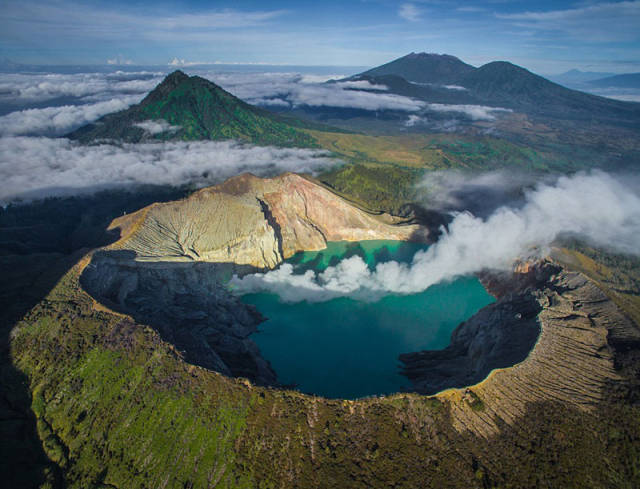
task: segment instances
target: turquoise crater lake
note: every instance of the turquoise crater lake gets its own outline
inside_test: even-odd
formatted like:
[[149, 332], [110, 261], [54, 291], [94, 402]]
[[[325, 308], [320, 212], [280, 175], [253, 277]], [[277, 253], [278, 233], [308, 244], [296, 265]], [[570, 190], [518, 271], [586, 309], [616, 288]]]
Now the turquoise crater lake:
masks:
[[[399, 373], [398, 354], [428, 349], [443, 349], [449, 344], [451, 334], [457, 325], [494, 300], [475, 277], [462, 277], [451, 282], [437, 284], [418, 294], [404, 295], [388, 295], [375, 302], [364, 302], [344, 297], [317, 303], [282, 303], [277, 295], [270, 293], [254, 293], [243, 296], [243, 301], [254, 305], [267, 319], [251, 337], [259, 347], [264, 358], [270, 361], [281, 384], [295, 384], [300, 391], [332, 398], [354, 398], [398, 392], [410, 387], [408, 380]], [[359, 254], [372, 269], [379, 262], [393, 260], [409, 263], [415, 252], [426, 247], [412, 243], [379, 240], [358, 242], [330, 242], [324, 251], [298, 253], [286, 262], [293, 264], [297, 274], [309, 269], [321, 271], [347, 257]]]

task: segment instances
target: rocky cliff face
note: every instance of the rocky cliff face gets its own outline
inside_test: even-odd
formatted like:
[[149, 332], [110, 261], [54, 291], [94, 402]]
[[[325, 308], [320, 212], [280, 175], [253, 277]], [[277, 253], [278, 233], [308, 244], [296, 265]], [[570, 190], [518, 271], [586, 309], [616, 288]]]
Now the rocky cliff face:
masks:
[[393, 239], [397, 240], [426, 239], [426, 232], [417, 225], [399, 225], [391, 216], [368, 214], [319, 185], [298, 175], [289, 173], [272, 179], [263, 179], [247, 174], [235, 177], [218, 186], [201, 190], [185, 200], [151, 206], [131, 215], [114, 221], [113, 226], [123, 228], [123, 239], [116, 244], [115, 248], [134, 251], [138, 261], [198, 261], [231, 263], [253, 266], [260, 269], [272, 268], [298, 251], [324, 249], [327, 241], [344, 240]]
[[261, 357], [258, 347], [249, 337], [263, 319], [254, 309], [229, 293], [224, 283], [233, 273], [241, 274], [274, 267], [298, 251], [323, 249], [330, 240], [398, 239], [422, 239], [427, 235], [416, 225], [397, 226], [390, 216], [368, 214], [317, 184], [298, 175], [287, 174], [271, 179], [262, 179], [246, 174], [230, 179], [221, 185], [201, 190], [185, 200], [150, 206], [134, 214], [117, 219], [111, 226], [120, 228], [123, 238], [107, 249], [94, 253], [91, 262], [83, 272], [81, 282], [85, 289], [110, 308], [133, 317], [137, 322], [148, 324], [158, 331], [164, 340], [174, 345], [188, 362], [229, 376], [244, 377], [263, 385], [276, 385], [276, 376], [268, 362]]
[[150, 325], [159, 333], [163, 340], [175, 346], [188, 362], [229, 376], [249, 378], [257, 384], [266, 385], [276, 384], [276, 375], [268, 362], [261, 357], [258, 347], [249, 337], [263, 319], [253, 307], [244, 303], [228, 292], [220, 280], [220, 274], [227, 272], [224, 265], [213, 265], [206, 263], [136, 262], [132, 252], [118, 251], [96, 252], [81, 277], [81, 284], [90, 293], [111, 309], [131, 316], [139, 323]]
[[630, 364], [627, 353], [640, 347], [640, 329], [602, 291], [595, 283], [582, 274], [568, 271], [547, 260], [533, 266], [518, 266], [512, 278], [484, 277], [490, 288], [498, 295], [499, 299], [459, 326], [453, 333], [450, 346], [441, 351], [426, 351], [403, 355], [404, 370], [418, 392], [432, 393], [451, 387], [473, 386], [468, 389], [445, 391], [438, 396], [451, 400], [452, 417], [455, 428], [485, 437], [495, 434], [503, 423], [513, 425], [525, 412], [528, 404], [539, 402], [558, 402], [588, 411], [611, 397], [613, 391], [631, 393], [633, 375], [623, 371], [626, 364]]

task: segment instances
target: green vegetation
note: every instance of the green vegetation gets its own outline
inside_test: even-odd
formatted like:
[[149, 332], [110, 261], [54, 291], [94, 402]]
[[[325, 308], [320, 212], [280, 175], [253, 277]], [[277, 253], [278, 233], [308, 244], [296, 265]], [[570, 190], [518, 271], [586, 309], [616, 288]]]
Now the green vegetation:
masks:
[[356, 134], [309, 131], [319, 145], [350, 164], [335, 168], [320, 175], [318, 179], [340, 195], [370, 210], [398, 213], [403, 205], [413, 201], [416, 197], [416, 185], [429, 170], [483, 171], [504, 169], [527, 172], [566, 171], [589, 167], [594, 159], [575, 157], [576, 149], [557, 143], [553, 149], [536, 150], [526, 146], [487, 136], [444, 135], [422, 134], [395, 136], [373, 136]]
[[248, 401], [237, 397], [237, 390], [230, 386], [222, 391], [199, 386], [188, 379], [198, 375], [165, 344], [161, 344], [153, 330], [136, 325], [126, 318], [102, 313], [89, 313], [92, 302], [74, 292], [74, 273], [63, 279], [56, 289], [27, 319], [13, 346], [16, 351], [23, 351], [34, 339], [41, 345], [30, 344], [38, 355], [22, 357], [17, 363], [32, 379], [33, 396], [32, 407], [38, 421], [37, 426], [46, 454], [64, 471], [65, 485], [82, 488], [107, 486], [124, 487], [223, 487], [252, 487], [247, 478], [233, 472], [234, 442], [244, 427]]
[[[273, 145], [287, 147], [316, 147], [312, 137], [299, 128], [285, 123], [286, 119], [245, 103], [206, 79], [195, 76], [189, 77], [178, 70], [170, 75], [139, 104], [120, 112], [110, 114], [70, 134], [69, 137], [85, 143], [98, 142], [105, 139], [138, 142], [149, 139], [162, 140], [215, 140], [234, 139], [260, 145]], [[148, 120], [163, 120], [176, 128], [155, 134], [150, 134], [135, 124]]]
[[367, 209], [378, 211], [384, 211], [399, 215], [402, 205], [413, 200], [415, 196], [415, 185], [423, 173], [415, 169], [392, 165], [370, 164], [349, 164], [320, 176], [320, 181], [338, 194]]
[[566, 247], [556, 251], [554, 256], [569, 267], [582, 272], [597, 282], [614, 302], [629, 314], [637, 324], [640, 324], [640, 259], [632, 255], [615, 253], [601, 249], [595, 249], [580, 241], [572, 240], [562, 244]]
[[[292, 391], [263, 388], [185, 363], [181, 353], [149, 326], [107, 309], [81, 289], [78, 278], [87, 261], [86, 249], [109, 243], [116, 237], [103, 231], [108, 220], [155, 200], [178, 198], [187, 188], [160, 195], [116, 193], [84, 198], [60, 199], [0, 210], [0, 269], [2, 273], [0, 323], [0, 427], [3, 438], [0, 466], [9, 487], [74, 488], [274, 488], [278, 487], [401, 488], [531, 488], [535, 487], [632, 488], [640, 486], [640, 417], [635, 350], [627, 352], [620, 372], [631, 384], [612, 385], [608, 400], [585, 410], [550, 401], [529, 403], [512, 424], [497, 419], [500, 432], [482, 437], [452, 422], [455, 399], [405, 394], [348, 401], [315, 398]], [[174, 73], [139, 105], [79, 130], [73, 136], [86, 143], [111, 138], [134, 142], [147, 139], [238, 139], [254, 143], [325, 148], [349, 163], [319, 176], [326, 185], [366, 208], [396, 212], [413, 199], [415, 184], [428, 170], [455, 168], [474, 170], [506, 168], [541, 171], [579, 168], [601, 160], [588, 150], [571, 149], [571, 141], [552, 139], [534, 148], [486, 136], [420, 135], [374, 137], [355, 134], [322, 132], [302, 123], [293, 124], [241, 102], [208, 81]], [[596, 279], [611, 297], [636, 321], [640, 321], [638, 260], [572, 243], [563, 253], [564, 262]], [[464, 422], [482, 424], [492, 414], [490, 400], [470, 391], [456, 407], [464, 410]], [[133, 124], [149, 119], [161, 119], [181, 127], [178, 131], [151, 136]]]
[[[52, 477], [48, 487], [125, 487], [129, 488], [238, 487], [504, 487], [634, 487], [639, 481], [640, 413], [637, 407], [615, 404], [602, 406], [592, 412], [577, 411], [551, 402], [533, 404], [514, 426], [504, 425], [500, 434], [487, 439], [452, 428], [448, 400], [405, 394], [354, 401], [324, 400], [289, 391], [261, 388], [186, 364], [172, 346], [161, 341], [155, 330], [95, 306], [94, 301], [78, 287], [79, 266], [75, 267], [60, 280], [53, 291], [18, 324], [12, 343], [12, 361], [26, 374], [43, 449], [64, 477], [57, 483]], [[482, 402], [474, 398], [469, 400], [472, 416], [485, 416]]]

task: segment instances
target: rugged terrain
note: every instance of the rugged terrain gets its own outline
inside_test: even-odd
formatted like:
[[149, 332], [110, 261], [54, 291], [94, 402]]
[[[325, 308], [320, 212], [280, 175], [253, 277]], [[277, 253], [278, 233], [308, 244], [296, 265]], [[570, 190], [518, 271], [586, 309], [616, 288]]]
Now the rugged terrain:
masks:
[[232, 178], [220, 185], [200, 190], [182, 201], [153, 205], [114, 221], [112, 227], [122, 227], [125, 236], [114, 247], [135, 252], [137, 260], [172, 261], [202, 261], [252, 266], [258, 269], [272, 268], [298, 251], [323, 249], [328, 241], [353, 241], [371, 239], [424, 240], [428, 236], [416, 225], [396, 226], [402, 220], [383, 214], [375, 215], [360, 209], [317, 183], [292, 172], [270, 179], [263, 179], [247, 174]]
[[[407, 352], [401, 359], [416, 391], [353, 401], [323, 399], [283, 388], [250, 338], [262, 317], [230, 294], [223, 282], [230, 274], [272, 268], [298, 250], [321, 249], [329, 239], [426, 239], [423, 229], [412, 222], [440, 224], [439, 217], [411, 204], [410, 190], [425, 169], [519, 167], [539, 170], [580, 168], [580, 156], [597, 154], [597, 163], [612, 162], [608, 149], [632, 159], [638, 141], [597, 146], [608, 137], [597, 125], [598, 140], [581, 133], [597, 151], [583, 153], [574, 135], [519, 118], [531, 137], [545, 142], [535, 148], [487, 136], [422, 135], [376, 138], [366, 135], [310, 131], [242, 103], [205, 80], [175, 73], [136, 107], [104, 118], [72, 135], [85, 143], [111, 138], [127, 141], [236, 138], [261, 144], [323, 146], [354, 162], [314, 179], [288, 174], [269, 180], [243, 174], [211, 189], [161, 192], [56, 200], [0, 211], [0, 263], [2, 272], [0, 428], [9, 442], [1, 444], [0, 463], [7, 487], [91, 488], [280, 487], [512, 488], [547, 487], [634, 488], [640, 486], [640, 346], [637, 260], [575, 245], [537, 263], [517, 264], [512, 273], [483, 275], [483, 282], [499, 300], [459, 326], [443, 352]], [[500, 82], [503, 70], [514, 98], [533, 78], [510, 67], [494, 66], [490, 70]], [[459, 67], [461, 80], [478, 72], [449, 58], [426, 83], [442, 83]], [[375, 74], [400, 87], [420, 87], [392, 74]], [[138, 124], [155, 121], [165, 130], [154, 134]], [[379, 213], [391, 209], [404, 220]], [[103, 224], [118, 215], [107, 230]]]
[[354, 206], [317, 183], [296, 174], [286, 174], [270, 179], [261, 179], [248, 173], [228, 180], [221, 185], [201, 190], [182, 200], [153, 205], [114, 220], [111, 227], [121, 230], [122, 238], [102, 251], [94, 253], [81, 278], [83, 287], [107, 306], [155, 328], [164, 340], [176, 346], [188, 362], [231, 376], [248, 378], [261, 385], [277, 385], [276, 375], [249, 337], [263, 319], [259, 313], [228, 292], [226, 284], [232, 273], [243, 274], [275, 267], [298, 251], [324, 249], [328, 241], [377, 239], [426, 240], [429, 232], [417, 225], [397, 224], [399, 220], [390, 216], [370, 214]]
[[[455, 363], [470, 367], [463, 381], [482, 382], [428, 397], [411, 393], [352, 401], [328, 400], [285, 390], [269, 388], [193, 365], [189, 351], [180, 351], [155, 323], [153, 315], [130, 315], [117, 303], [88, 295], [80, 284], [91, 279], [92, 267], [101, 267], [96, 254], [82, 258], [12, 332], [12, 358], [27, 378], [33, 398], [32, 405], [45, 452], [54, 465], [45, 474], [51, 485], [78, 487], [278, 487], [634, 487], [640, 479], [637, 463], [640, 431], [637, 402], [638, 348], [640, 341], [639, 329], [591, 279], [550, 262], [516, 268], [513, 273], [486, 281], [501, 300], [479, 314], [458, 328], [452, 345], [467, 345], [450, 354]], [[500, 319], [538, 323], [541, 333], [530, 354], [515, 366], [491, 364], [503, 344]], [[413, 362], [412, 374], [418, 390], [431, 391], [460, 382], [460, 368], [443, 363], [440, 378], [449, 379], [437, 387], [423, 383], [419, 371], [428, 364]], [[155, 279], [155, 270], [137, 273], [153, 289], [167, 288]], [[133, 299], [144, 299], [142, 280], [137, 287], [124, 286]], [[211, 321], [225, 324], [226, 314], [211, 309]], [[522, 296], [535, 299], [537, 305], [523, 307]], [[499, 365], [506, 368], [495, 370], [483, 381], [484, 372]], [[178, 294], [189, 295], [189, 285]]]
[[[266, 250], [279, 250], [275, 223], [281, 227], [283, 250], [322, 245], [322, 235], [360, 238], [370, 225], [379, 237], [411, 237], [416, 227], [393, 225], [353, 206], [312, 181], [290, 174], [268, 181], [245, 175], [171, 203], [155, 204], [114, 220], [111, 233], [120, 232], [121, 239], [97, 252], [80, 251], [44, 266], [29, 290], [35, 301], [6, 332], [11, 363], [3, 366], [2, 427], [19, 442], [2, 458], [12, 463], [8, 485], [58, 487], [472, 487], [637, 487], [639, 480], [640, 414], [637, 403], [640, 336], [628, 313], [625, 281], [599, 267], [596, 282], [555, 262], [518, 266], [512, 274], [483, 278], [499, 300], [459, 327], [436, 370], [433, 366], [434, 353], [416, 353], [403, 357], [417, 391], [432, 393], [449, 387], [435, 396], [407, 393], [354, 401], [328, 400], [276, 387], [273, 373], [248, 337], [261, 318], [232, 297], [219, 283], [219, 276], [267, 265], [267, 261], [241, 265], [232, 261], [247, 256], [207, 237], [216, 220], [237, 231], [237, 221], [246, 223], [245, 239], [270, 236]], [[209, 263], [204, 257], [218, 248], [227, 249], [226, 262]], [[521, 341], [512, 342], [516, 327], [527, 333]], [[240, 214], [221, 212], [221, 201]], [[565, 251], [574, 260], [583, 255]], [[619, 294], [602, 283], [616, 285]], [[153, 257], [149, 249], [164, 250]]]

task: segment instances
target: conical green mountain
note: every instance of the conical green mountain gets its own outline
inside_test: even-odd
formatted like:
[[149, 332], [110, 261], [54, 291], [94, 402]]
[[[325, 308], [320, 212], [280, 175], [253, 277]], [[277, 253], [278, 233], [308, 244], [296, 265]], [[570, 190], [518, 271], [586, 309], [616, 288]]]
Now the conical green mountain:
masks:
[[118, 140], [133, 143], [148, 140], [214, 140], [235, 139], [256, 144], [305, 147], [314, 146], [314, 139], [303, 131], [286, 122], [280, 117], [246, 103], [206, 79], [196, 76], [189, 76], [181, 71], [175, 71], [168, 76], [138, 104], [122, 111], [106, 115], [94, 123], [85, 126], [68, 135], [72, 139], [87, 143], [103, 140]]

